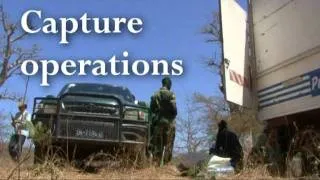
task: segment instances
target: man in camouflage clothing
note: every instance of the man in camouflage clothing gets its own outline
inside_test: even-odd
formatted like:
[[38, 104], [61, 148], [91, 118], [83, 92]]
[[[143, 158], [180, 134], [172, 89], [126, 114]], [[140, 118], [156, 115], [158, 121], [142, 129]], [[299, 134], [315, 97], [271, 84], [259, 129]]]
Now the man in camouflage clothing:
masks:
[[159, 162], [161, 161], [162, 154], [164, 151], [164, 164], [170, 161], [172, 157], [172, 151], [174, 142], [175, 134], [175, 118], [177, 114], [176, 99], [174, 93], [170, 90], [172, 84], [170, 78], [166, 77], [162, 79], [162, 86], [159, 91], [156, 92], [151, 98], [150, 109], [153, 114], [152, 123], [151, 127], [152, 131], [151, 133], [152, 137], [153, 154], [155, 159]]

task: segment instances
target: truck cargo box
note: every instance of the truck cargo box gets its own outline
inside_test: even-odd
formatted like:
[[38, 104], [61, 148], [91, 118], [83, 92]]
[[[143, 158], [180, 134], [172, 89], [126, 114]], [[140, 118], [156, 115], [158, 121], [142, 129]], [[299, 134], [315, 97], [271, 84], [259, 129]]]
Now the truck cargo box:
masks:
[[[224, 79], [225, 91], [227, 100], [236, 104], [254, 108], [258, 110], [258, 116], [260, 120], [267, 120], [288, 115], [320, 108], [320, 21], [319, 0], [251, 0], [249, 6], [248, 10], [244, 10], [235, 0], [220, 0], [221, 24], [223, 40], [224, 70]], [[231, 27], [237, 24], [238, 28]]]

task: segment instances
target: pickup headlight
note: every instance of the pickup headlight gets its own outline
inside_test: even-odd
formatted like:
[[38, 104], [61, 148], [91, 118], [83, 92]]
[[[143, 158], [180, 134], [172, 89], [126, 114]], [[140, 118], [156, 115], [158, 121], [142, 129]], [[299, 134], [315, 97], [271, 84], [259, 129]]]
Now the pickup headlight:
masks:
[[138, 109], [134, 108], [126, 108], [125, 111], [124, 115], [124, 119], [131, 120], [146, 120], [146, 113]]
[[47, 114], [52, 114], [56, 113], [57, 107], [57, 105], [55, 104], [51, 104], [39, 103], [37, 107], [37, 112]]
[[145, 120], [146, 118], [145, 112], [141, 111], [139, 111], [138, 118], [140, 120]]

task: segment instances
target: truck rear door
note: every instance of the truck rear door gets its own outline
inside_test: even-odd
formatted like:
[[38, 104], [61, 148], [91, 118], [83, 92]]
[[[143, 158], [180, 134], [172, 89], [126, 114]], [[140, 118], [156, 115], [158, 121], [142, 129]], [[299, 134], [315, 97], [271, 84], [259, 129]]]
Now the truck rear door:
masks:
[[251, 92], [250, 67], [248, 59], [247, 26], [247, 14], [245, 10], [234, 0], [220, 0], [220, 10], [222, 38], [223, 42], [224, 75], [224, 83], [225, 93], [227, 101], [237, 104], [242, 106], [251, 107], [253, 103], [253, 100]]

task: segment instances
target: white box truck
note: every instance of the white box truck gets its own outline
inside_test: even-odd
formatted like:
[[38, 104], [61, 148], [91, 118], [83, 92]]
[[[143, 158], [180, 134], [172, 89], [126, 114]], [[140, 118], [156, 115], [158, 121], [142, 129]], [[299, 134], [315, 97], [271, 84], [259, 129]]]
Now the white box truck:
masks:
[[285, 167], [295, 162], [298, 157], [303, 157], [299, 162], [299, 171], [289, 168], [282, 168], [281, 172], [290, 172], [298, 176], [310, 173], [319, 175], [320, 169], [320, 63], [320, 0], [248, 0], [246, 8], [241, 7], [236, 0], [220, 0], [220, 10], [222, 39], [223, 73], [225, 96], [228, 101], [238, 105], [256, 110], [258, 119], [265, 122], [267, 135], [266, 146], [278, 149], [282, 158], [277, 160], [281, 165], [278, 167]]
[[[320, 170], [320, 45], [320, 0], [248, 0], [245, 8], [241, 7], [236, 0], [220, 0], [220, 9], [222, 40], [223, 76], [225, 96], [228, 101], [238, 105], [256, 110], [258, 119], [267, 125], [265, 131], [267, 137], [263, 147], [271, 147], [278, 152], [281, 158], [276, 160], [281, 173], [288, 172], [295, 176], [310, 174], [319, 174]], [[300, 168], [293, 168], [292, 164], [298, 164]], [[251, 152], [261, 148], [254, 147]], [[261, 157], [261, 154], [255, 157]]]
[[257, 109], [259, 120], [266, 121], [270, 127], [277, 127], [294, 121], [302, 126], [309, 125], [319, 128], [320, 122], [320, 14], [319, 8], [320, 6], [320, 0], [254, 0], [248, 1], [248, 8], [243, 8], [234, 0], [220, 0], [221, 18], [221, 25], [223, 44], [224, 74], [224, 82], [225, 92], [227, 100], [239, 105]]

